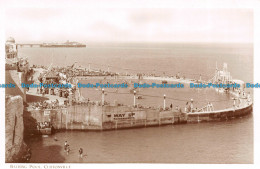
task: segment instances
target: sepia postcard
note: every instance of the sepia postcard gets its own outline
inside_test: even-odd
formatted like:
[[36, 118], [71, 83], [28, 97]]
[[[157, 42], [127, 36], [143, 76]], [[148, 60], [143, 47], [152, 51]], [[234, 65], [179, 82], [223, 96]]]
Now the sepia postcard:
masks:
[[143, 1], [130, 3], [130, 1], [103, 1], [99, 3], [87, 1], [43, 1], [38, 3], [29, 0], [24, 2], [18, 1], [4, 2], [5, 6], [1, 13], [3, 30], [1, 35], [2, 45], [2, 70], [0, 86], [2, 101], [1, 106], [4, 111], [1, 140], [3, 140], [3, 165], [8, 168], [78, 168], [78, 164], [86, 165], [90, 164], [122, 164], [121, 168], [133, 164], [167, 164], [171, 166], [175, 164], [251, 164], [255, 167], [257, 163], [255, 126], [257, 122], [257, 106], [260, 83], [257, 78], [257, 53], [256, 49], [257, 39], [257, 10], [251, 5], [260, 3], [250, 1], [242, 8], [243, 1], [237, 1], [236, 7], [229, 6], [235, 1], [225, 1], [226, 6], [218, 7], [218, 0], [208, 4], [200, 3], [198, 8], [188, 3], [184, 8], [182, 1], [180, 7], [174, 6], [177, 1]]

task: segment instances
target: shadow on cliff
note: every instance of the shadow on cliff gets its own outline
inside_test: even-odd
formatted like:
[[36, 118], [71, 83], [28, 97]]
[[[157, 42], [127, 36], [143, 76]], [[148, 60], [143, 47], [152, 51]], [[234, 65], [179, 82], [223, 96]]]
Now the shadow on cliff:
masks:
[[24, 139], [26, 143], [28, 138], [29, 139], [33, 137], [37, 137], [38, 136], [39, 138], [37, 130], [37, 122], [35, 118], [31, 116], [31, 113], [24, 108], [23, 115], [24, 131]]

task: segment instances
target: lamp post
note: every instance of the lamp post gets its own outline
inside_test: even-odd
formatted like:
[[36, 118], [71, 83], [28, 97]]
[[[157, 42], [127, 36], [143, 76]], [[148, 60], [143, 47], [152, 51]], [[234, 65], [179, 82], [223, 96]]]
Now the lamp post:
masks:
[[190, 108], [191, 106], [191, 112], [193, 112], [193, 99], [191, 99], [191, 103]]
[[136, 107], [136, 91], [134, 89], [134, 107]]
[[166, 108], [166, 94], [164, 94], [164, 111]]
[[104, 88], [102, 88], [102, 106], [104, 106], [104, 98], [105, 100], [104, 96], [105, 98], [104, 93]]
[[233, 106], [235, 109], [236, 105], [236, 98], [233, 98]]

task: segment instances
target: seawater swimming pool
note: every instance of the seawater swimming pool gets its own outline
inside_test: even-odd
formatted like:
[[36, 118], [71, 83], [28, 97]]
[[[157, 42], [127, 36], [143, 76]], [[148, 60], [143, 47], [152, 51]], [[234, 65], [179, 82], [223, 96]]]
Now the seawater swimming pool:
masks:
[[112, 84], [108, 83], [104, 84], [98, 83], [93, 84], [91, 83], [83, 84], [85, 83], [78, 83], [77, 86], [79, 88], [127, 88], [128, 86], [128, 85], [124, 83], [118, 84]]
[[162, 83], [164, 84], [160, 83], [162, 84], [156, 83], [150, 83], [152, 84], [144, 83], [142, 84], [138, 83], [134, 83], [134, 88], [184, 88], [184, 84], [180, 83], [172, 84], [168, 84]]
[[[184, 108], [187, 102], [189, 102], [192, 98], [194, 101], [194, 106], [199, 108], [200, 107], [204, 107], [208, 102], [212, 102], [216, 110], [219, 110], [227, 108], [232, 107], [233, 103], [232, 97], [223, 93], [216, 92], [213, 88], [199, 89], [189, 87], [189, 84], [182, 84], [185, 86], [182, 88], [134, 88], [134, 83], [138, 83], [138, 80], [129, 79], [127, 80], [128, 88], [107, 88], [104, 90], [105, 94], [105, 101], [111, 103], [109, 104], [114, 104], [115, 102], [126, 105], [133, 105], [134, 91], [136, 91], [136, 96], [142, 96], [142, 98], [136, 100], [136, 104], [139, 104], [145, 106], [149, 106], [156, 107], [163, 106], [163, 98], [166, 94], [166, 106], [169, 107], [171, 103], [173, 107], [180, 106], [178, 107]], [[89, 99], [91, 101], [100, 101], [102, 96], [102, 88], [80, 88], [79, 90], [81, 94], [85, 99]], [[118, 83], [122, 83], [126, 81], [125, 79], [101, 79], [89, 79], [79, 81], [84, 84], [90, 83], [94, 84], [98, 82], [104, 84], [110, 83], [111, 84]], [[154, 83], [159, 84], [159, 81], [151, 80], [142, 80], [143, 83], [151, 84]]]
[[[238, 119], [218, 122], [169, 126], [123, 130], [100, 132], [88, 132], [72, 131], [60, 132], [48, 137], [31, 140], [32, 157], [30, 162], [80, 162], [84, 163], [99, 162], [128, 162], [187, 163], [253, 163], [253, 116]], [[130, 44], [132, 48], [128, 48], [127, 44], [110, 46], [110, 44], [102, 44], [89, 45], [85, 48], [78, 49], [67, 48], [63, 49], [57, 48], [50, 50], [46, 48], [21, 48], [19, 54], [27, 56], [31, 64], [38, 64], [40, 59], [42, 65], [49, 65], [53, 55], [53, 64], [62, 66], [67, 65], [76, 61], [82, 65], [88, 66], [89, 62], [93, 63], [90, 67], [97, 68], [94, 64], [103, 65], [111, 65], [110, 71], [136, 73], [141, 71], [131, 69], [142, 69], [142, 73], [152, 73], [154, 68], [159, 75], [163, 75], [163, 71], [167, 75], [174, 75], [179, 72], [190, 78], [199, 78], [200, 73], [205, 75], [201, 79], [208, 79], [214, 73], [216, 62], [220, 63], [227, 62], [229, 70], [234, 78], [240, 79], [246, 82], [253, 82], [253, 47], [249, 45], [227, 44], [150, 44], [143, 43], [137, 44]], [[217, 92], [212, 89], [198, 89], [186, 87], [182, 88], [165, 88], [143, 89], [137, 90], [137, 97], [139, 94], [156, 96], [152, 97], [145, 96], [141, 99], [137, 99], [137, 104], [159, 107], [163, 105], [163, 95], [166, 94], [166, 105], [180, 106], [184, 107], [186, 103], [181, 100], [189, 100], [193, 98], [195, 107], [200, 107], [205, 105], [209, 101], [221, 101], [219, 102], [213, 102], [215, 109], [221, 109], [232, 106], [233, 102], [225, 102], [231, 97], [223, 93]], [[117, 92], [116, 89], [105, 89], [105, 100], [111, 103], [118, 102], [125, 104], [133, 104], [133, 97], [132, 88], [123, 89], [119, 88]], [[101, 100], [101, 96], [102, 92], [100, 88], [81, 88], [80, 91], [83, 96], [92, 100]], [[67, 156], [63, 151], [63, 144], [66, 139], [70, 145], [72, 150], [70, 155]], [[81, 161], [78, 157], [78, 146], [82, 147], [88, 156]], [[97, 80], [93, 82], [87, 80], [81, 83], [106, 83], [105, 80]], [[54, 137], [56, 136], [59, 141], [54, 141]], [[122, 69], [118, 67], [129, 68], [128, 70]], [[171, 100], [169, 97], [174, 98], [180, 100]], [[110, 83], [120, 83], [115, 80]], [[64, 61], [64, 55], [68, 56]], [[99, 66], [99, 68], [108, 68]]]
[[193, 84], [195, 83], [190, 83], [190, 88], [240, 88], [240, 84], [235, 84], [237, 83], [233, 84], [225, 84], [219, 83], [221, 84], [214, 84], [210, 83], [206, 84], [202, 83], [197, 84], [199, 83]]

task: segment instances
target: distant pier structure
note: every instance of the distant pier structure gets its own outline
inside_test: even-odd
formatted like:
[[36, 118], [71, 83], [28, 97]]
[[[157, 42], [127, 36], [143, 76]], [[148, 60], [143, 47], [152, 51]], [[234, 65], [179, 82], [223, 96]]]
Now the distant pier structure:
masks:
[[70, 41], [68, 40], [64, 43], [17, 43], [16, 46], [21, 48], [26, 47], [32, 48], [33, 47], [46, 47], [44, 48], [53, 47], [55, 48], [60, 47], [68, 47], [77, 48], [86, 47], [86, 44], [81, 43], [73, 41]]
[[21, 48], [24, 47], [32, 47], [30, 48], [35, 47], [42, 47], [42, 44], [32, 43], [19, 43], [15, 45], [18, 45], [16, 46]]

